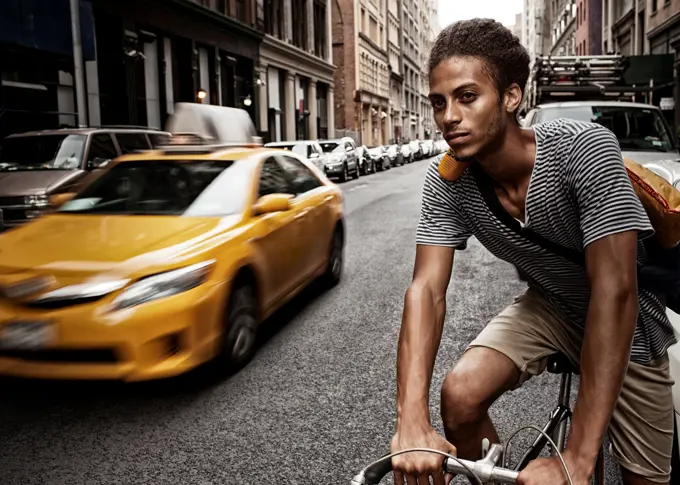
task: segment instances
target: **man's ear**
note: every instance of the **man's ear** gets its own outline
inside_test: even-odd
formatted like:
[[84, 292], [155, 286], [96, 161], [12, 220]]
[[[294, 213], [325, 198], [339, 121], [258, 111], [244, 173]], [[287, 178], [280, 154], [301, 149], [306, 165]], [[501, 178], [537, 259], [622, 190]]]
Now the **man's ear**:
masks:
[[518, 84], [514, 83], [506, 90], [503, 102], [505, 110], [509, 113], [513, 113], [517, 111], [522, 101], [522, 91]]

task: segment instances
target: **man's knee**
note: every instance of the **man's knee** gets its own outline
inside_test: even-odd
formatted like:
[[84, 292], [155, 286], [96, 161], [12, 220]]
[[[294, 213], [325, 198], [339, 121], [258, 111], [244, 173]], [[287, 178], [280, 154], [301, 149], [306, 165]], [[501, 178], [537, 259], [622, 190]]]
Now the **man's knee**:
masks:
[[441, 391], [441, 409], [443, 422], [447, 428], [455, 429], [463, 425], [477, 422], [483, 418], [487, 410], [482, 399], [476, 398], [479, 394], [475, 392], [471, 392], [470, 386], [475, 384], [465, 372], [459, 372], [454, 369], [448, 375], [444, 381]]
[[502, 393], [512, 388], [517, 381], [519, 375], [513, 363], [505, 356], [494, 350], [483, 348], [472, 348], [465, 353], [463, 357], [445, 379], [441, 391], [441, 411], [444, 424], [448, 429], [454, 429], [481, 421], [485, 417], [489, 407]]

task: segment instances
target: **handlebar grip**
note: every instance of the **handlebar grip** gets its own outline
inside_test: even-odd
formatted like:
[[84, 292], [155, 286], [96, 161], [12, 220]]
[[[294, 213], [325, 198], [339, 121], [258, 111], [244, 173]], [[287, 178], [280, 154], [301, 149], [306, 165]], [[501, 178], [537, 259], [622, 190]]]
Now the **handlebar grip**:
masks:
[[385, 459], [385, 457], [389, 456], [389, 453], [382, 457], [380, 461], [365, 471], [365, 475], [366, 481], [366, 485], [377, 485], [386, 475], [392, 471], [392, 463], [391, 459]]

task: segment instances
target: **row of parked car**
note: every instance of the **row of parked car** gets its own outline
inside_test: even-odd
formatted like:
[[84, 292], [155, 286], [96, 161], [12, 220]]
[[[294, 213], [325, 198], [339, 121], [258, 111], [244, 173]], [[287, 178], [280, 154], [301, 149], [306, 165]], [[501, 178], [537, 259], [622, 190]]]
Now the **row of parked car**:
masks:
[[312, 163], [325, 173], [327, 177], [337, 179], [342, 182], [365, 175], [387, 170], [394, 166], [398, 166], [429, 158], [443, 153], [447, 148], [445, 140], [416, 140], [400, 144], [382, 145], [368, 148], [364, 145], [358, 145], [352, 137], [343, 137], [338, 139], [316, 141], [312, 140], [268, 143], [266, 147], [285, 149], [294, 152]]
[[[35, 219], [51, 209], [50, 196], [66, 192], [74, 192], [101, 174], [102, 170], [115, 158], [124, 155], [152, 149], [167, 139], [170, 133], [144, 127], [120, 126], [44, 130], [11, 135], [0, 142], [0, 230], [20, 226]], [[447, 149], [445, 141], [423, 140], [368, 148], [364, 145], [359, 145], [350, 137], [329, 140], [268, 143], [266, 147], [276, 147], [292, 151], [314, 164], [330, 178], [343, 181], [374, 173], [437, 155]]]

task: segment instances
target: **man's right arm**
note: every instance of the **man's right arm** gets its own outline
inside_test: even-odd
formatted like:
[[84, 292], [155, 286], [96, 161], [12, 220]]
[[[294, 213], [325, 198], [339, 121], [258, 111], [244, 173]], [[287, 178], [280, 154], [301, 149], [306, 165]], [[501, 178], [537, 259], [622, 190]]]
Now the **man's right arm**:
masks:
[[[455, 249], [464, 249], [471, 234], [466, 222], [453, 197], [453, 186], [439, 177], [436, 161], [429, 166], [423, 191], [422, 205], [416, 240], [416, 255], [412, 282], [406, 293], [398, 347], [397, 364], [397, 429], [391, 445], [392, 452], [415, 447], [432, 448], [454, 454], [456, 449], [431, 427], [429, 408], [429, 394], [433, 370], [442, 336], [446, 311], [446, 295], [452, 272]], [[424, 478], [428, 475], [433, 478], [435, 485], [444, 484], [444, 478], [441, 474], [442, 456], [429, 453], [408, 453], [395, 457], [392, 461], [395, 472], [395, 483], [403, 484], [406, 477], [408, 485], [416, 483], [431, 483]]]
[[[425, 448], [436, 449], [455, 455], [455, 447], [449, 443], [434, 430], [431, 424], [429, 410], [429, 392], [434, 365], [441, 339], [446, 310], [446, 294], [452, 269], [454, 249], [445, 247], [417, 245], [413, 282], [406, 293], [402, 323], [398, 346], [397, 369], [397, 427], [390, 451], [395, 452], [410, 448]], [[427, 476], [431, 476], [435, 485], [445, 485], [444, 477], [441, 473], [443, 457], [432, 453], [408, 453], [392, 458], [395, 471], [395, 483], [403, 484], [405, 478], [408, 485], [416, 483], [431, 483]]]
[[434, 364], [441, 339], [446, 310], [446, 294], [452, 270], [454, 249], [446, 247], [417, 245], [413, 280], [405, 295], [403, 316], [398, 346], [397, 365], [397, 428], [430, 425], [429, 402], [429, 393]]

